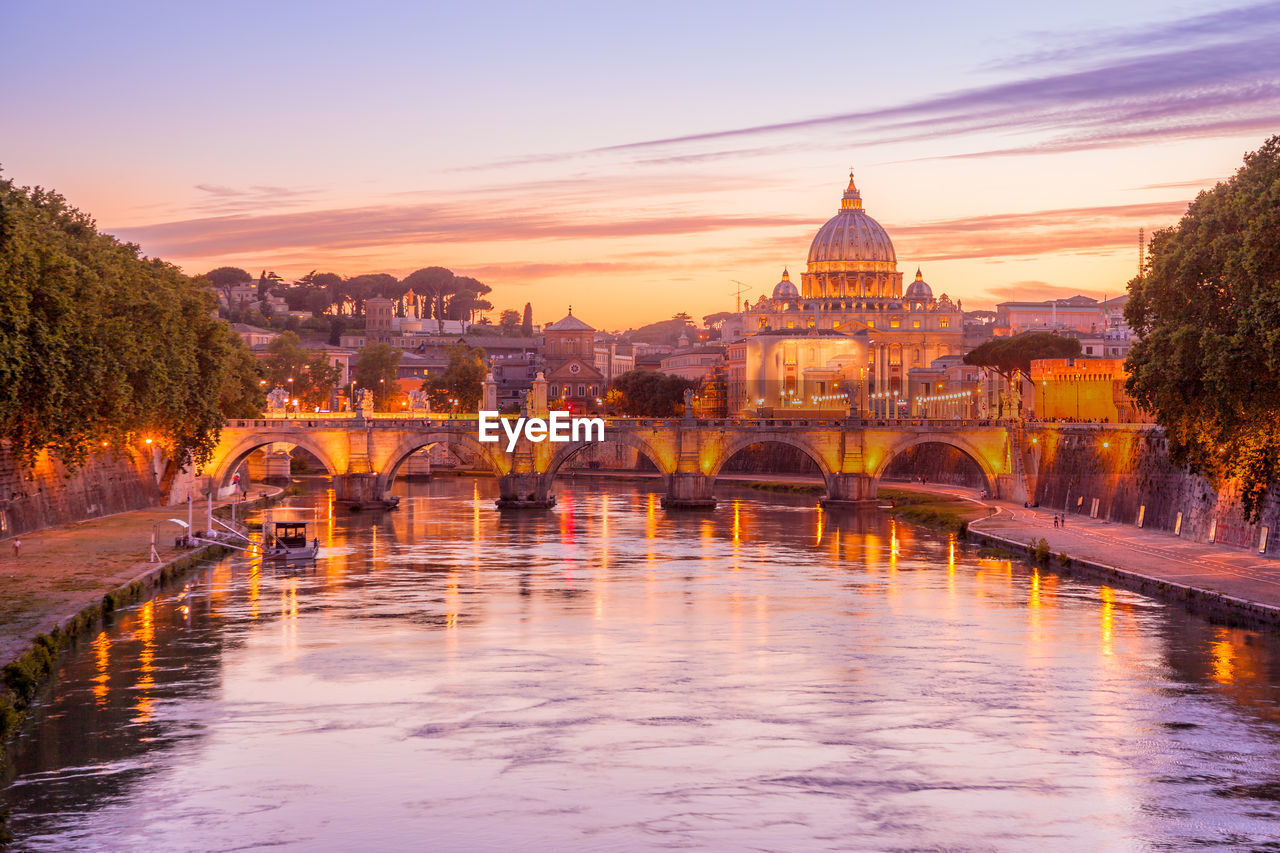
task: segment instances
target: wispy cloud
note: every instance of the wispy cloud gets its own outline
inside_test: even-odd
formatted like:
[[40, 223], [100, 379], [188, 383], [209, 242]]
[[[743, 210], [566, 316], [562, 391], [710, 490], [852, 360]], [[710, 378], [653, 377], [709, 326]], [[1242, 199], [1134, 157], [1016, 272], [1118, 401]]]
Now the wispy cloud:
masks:
[[724, 230], [769, 228], [807, 223], [808, 218], [795, 216], [683, 215], [606, 218], [592, 212], [532, 212], [527, 209], [497, 210], [490, 206], [404, 204], [259, 215], [242, 215], [202, 218], [113, 230], [120, 238], [142, 244], [148, 252], [176, 256], [249, 253], [292, 247], [320, 247], [335, 249], [436, 242], [469, 243], [688, 235]]
[[319, 194], [314, 190], [290, 188], [281, 186], [257, 185], [240, 188], [216, 184], [202, 183], [194, 186], [203, 196], [192, 205], [192, 209], [211, 214], [234, 214], [302, 206], [314, 202]]
[[[1270, 2], [1130, 29], [1080, 33], [1045, 50], [1014, 57], [1000, 66], [1021, 75], [1016, 79], [945, 93], [887, 107], [859, 109], [782, 121], [622, 143], [583, 151], [539, 155], [488, 165], [507, 166], [606, 155], [633, 155], [641, 163], [665, 164], [688, 163], [773, 153], [791, 146], [782, 141], [804, 135], [802, 146], [822, 145], [837, 134], [842, 146], [870, 146], [983, 135], [986, 145], [951, 157], [1026, 155], [1123, 146], [1158, 140], [1276, 131], [1280, 120], [1280, 2]], [[985, 139], [992, 134], [1033, 137], [1030, 141], [992, 146]]]
[[1139, 204], [1068, 208], [933, 221], [889, 227], [897, 245], [900, 257], [923, 261], [1030, 257], [1053, 253], [1097, 254], [1136, 245], [1136, 228], [1173, 224], [1186, 210], [1186, 203], [1180, 201]]

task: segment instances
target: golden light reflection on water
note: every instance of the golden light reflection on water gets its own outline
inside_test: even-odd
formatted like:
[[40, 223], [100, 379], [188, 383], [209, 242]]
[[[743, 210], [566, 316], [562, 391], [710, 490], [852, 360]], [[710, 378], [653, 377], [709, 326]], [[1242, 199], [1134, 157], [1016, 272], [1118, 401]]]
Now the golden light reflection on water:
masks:
[[1106, 585], [1099, 588], [1099, 594], [1102, 601], [1102, 605], [1099, 612], [1100, 624], [1101, 648], [1104, 655], [1109, 656], [1113, 655], [1113, 614], [1115, 603], [1115, 591]]
[[151, 691], [155, 685], [155, 668], [154, 663], [156, 654], [155, 635], [155, 600], [147, 601], [138, 611], [138, 626], [135, 637], [143, 644], [139, 655], [138, 680], [136, 686], [138, 693], [135, 708], [134, 723], [148, 723], [152, 717], [153, 705]]
[[[484, 508], [476, 526], [477, 489], [446, 486], [383, 520], [338, 516], [338, 530], [320, 531], [321, 541], [351, 548], [351, 585], [336, 582], [348, 556], [334, 554], [330, 566], [293, 576], [236, 559], [216, 568], [192, 588], [190, 623], [173, 618], [187, 600], [176, 595], [139, 609], [133, 618], [97, 635], [80, 660], [79, 711], [112, 725], [122, 709], [151, 728], [121, 751], [132, 764], [139, 756], [167, 770], [165, 755], [144, 741], [168, 723], [170, 702], [206, 703], [210, 672], [184, 685], [186, 666], [204, 654], [217, 658], [212, 677], [241, 689], [281, 671], [305, 624], [309, 639], [349, 643], [363, 654], [383, 655], [387, 638], [409, 641], [416, 653], [398, 656], [377, 688], [409, 703], [420, 701], [424, 682], [442, 686], [451, 706], [424, 705], [417, 713], [468, 716], [525, 676], [485, 671], [485, 654], [510, 648], [555, 650], [529, 664], [549, 695], [562, 688], [566, 718], [577, 719], [575, 701], [611, 701], [640, 715], [668, 713], [666, 703], [697, 703], [696, 691], [663, 694], [662, 681], [732, 678], [748, 702], [722, 719], [719, 699], [688, 711], [691, 717], [740, 729], [751, 726], [753, 699], [776, 701], [788, 714], [770, 714], [767, 727], [821, 765], [828, 741], [806, 741], [806, 725], [826, 736], [856, 704], [831, 700], [883, 693], [908, 710], [958, 720], [962, 735], [990, 742], [992, 753], [959, 742], [937, 745], [939, 774], [961, 766], [967, 778], [986, 754], [1060, 749], [1042, 769], [1047, 776], [1067, 767], [1085, 797], [1135, 815], [1155, 797], [1125, 772], [1173, 742], [1147, 701], [1152, 686], [1173, 680], [1222, 686], [1218, 703], [1255, 704], [1257, 717], [1276, 716], [1275, 644], [1247, 631], [1171, 621], [1168, 633], [1146, 629], [1161, 617], [1138, 596], [1005, 561], [979, 560], [965, 543], [871, 514], [847, 522], [845, 513], [745, 498], [708, 517], [656, 514], [656, 494], [578, 491], [576, 527], [546, 516], [502, 524]], [[662, 728], [691, 764], [673, 769], [687, 775], [718, 770], [698, 763], [707, 747], [737, 749], [743, 741], [718, 742], [714, 724], [704, 726], [691, 744], [680, 740], [682, 727]], [[315, 602], [322, 587], [326, 598], [385, 608], [387, 619], [354, 621], [323, 605], [301, 609], [299, 598]], [[420, 771], [439, 755], [430, 749], [387, 756], [388, 773]], [[966, 716], [978, 698], [1008, 712], [1017, 726], [989, 726]], [[215, 638], [253, 633], [252, 654], [225, 653], [236, 645], [182, 640]], [[558, 567], [569, 548], [579, 589], [567, 597]], [[1085, 704], [1056, 685], [1106, 685]], [[509, 722], [536, 734], [546, 722], [509, 709]], [[482, 567], [472, 573], [467, 534], [484, 541]], [[653, 710], [625, 691], [639, 684], [665, 704]], [[958, 677], [962, 689], [923, 696], [919, 689]], [[431, 618], [404, 619], [405, 601], [415, 596]], [[468, 570], [468, 621], [461, 620], [460, 572]], [[495, 776], [493, 800], [512, 795]], [[1116, 744], [1118, 759], [1092, 746]], [[290, 768], [281, 763], [277, 781], [288, 784]], [[489, 748], [487, 736], [470, 743], [479, 753]], [[299, 701], [327, 702], [321, 689]], [[958, 650], [964, 669], [947, 671]], [[584, 654], [605, 665], [577, 666]], [[368, 557], [375, 537], [383, 559]], [[406, 555], [430, 555], [410, 567]], [[209, 754], [229, 747], [214, 738]], [[809, 849], [801, 838], [786, 849]], [[137, 694], [130, 690], [136, 661]], [[207, 577], [226, 589], [208, 589]]]
[[1227, 685], [1234, 683], [1236, 674], [1236, 652], [1230, 638], [1230, 631], [1224, 627], [1216, 627], [1215, 632], [1215, 640], [1212, 644], [1210, 650], [1212, 668], [1211, 669], [1213, 680], [1220, 684]]
[[95, 638], [92, 645], [94, 652], [97, 672], [93, 679], [93, 692], [97, 705], [105, 706], [109, 691], [110, 671], [110, 651], [111, 643], [107, 631], [103, 630]]

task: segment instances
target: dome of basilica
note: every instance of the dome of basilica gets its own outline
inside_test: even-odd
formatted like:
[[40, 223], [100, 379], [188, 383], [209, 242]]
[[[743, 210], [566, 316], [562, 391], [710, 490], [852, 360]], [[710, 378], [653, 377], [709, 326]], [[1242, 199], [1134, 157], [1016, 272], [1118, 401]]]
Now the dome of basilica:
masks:
[[776, 300], [798, 300], [801, 294], [795, 284], [790, 281], [788, 270], [784, 269], [781, 280], [775, 286], [772, 293], [772, 298]]
[[918, 267], [915, 279], [908, 287], [905, 292], [903, 298], [907, 300], [929, 300], [933, 299], [931, 287], [923, 280], [921, 271]]
[[844, 193], [840, 211], [820, 228], [812, 242], [808, 256], [809, 272], [818, 272], [855, 269], [882, 272], [896, 272], [896, 255], [892, 242], [883, 227], [863, 210], [861, 197], [851, 173], [848, 187]]

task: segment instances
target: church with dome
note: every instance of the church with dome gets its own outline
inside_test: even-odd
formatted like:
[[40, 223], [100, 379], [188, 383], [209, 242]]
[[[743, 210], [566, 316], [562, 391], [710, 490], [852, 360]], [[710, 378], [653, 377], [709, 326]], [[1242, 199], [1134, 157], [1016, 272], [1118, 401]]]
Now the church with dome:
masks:
[[905, 290], [894, 246], [886, 230], [866, 212], [852, 173], [838, 212], [819, 229], [810, 246], [807, 265], [798, 288], [786, 269], [770, 294], [745, 304], [741, 313], [737, 346], [730, 344], [728, 393], [730, 410], [808, 410], [823, 402], [845, 397], [853, 410], [876, 411], [879, 400], [907, 400], [909, 370], [929, 367], [936, 358], [964, 353], [962, 307], [944, 293], [936, 297], [919, 268]]

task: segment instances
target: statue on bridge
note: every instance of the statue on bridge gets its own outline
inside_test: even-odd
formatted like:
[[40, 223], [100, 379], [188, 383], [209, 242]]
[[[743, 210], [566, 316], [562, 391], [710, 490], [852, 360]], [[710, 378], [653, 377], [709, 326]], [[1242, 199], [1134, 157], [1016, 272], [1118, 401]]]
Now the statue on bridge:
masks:
[[415, 389], [409, 391], [408, 395], [409, 399], [409, 408], [412, 413], [417, 414], [431, 414], [431, 405], [430, 396], [427, 392]]
[[290, 397], [288, 391], [282, 387], [278, 386], [266, 395], [266, 404], [268, 415], [281, 415], [287, 412]]
[[356, 392], [356, 409], [358, 417], [363, 418], [370, 416], [374, 413], [374, 399], [372, 389], [362, 388]]

